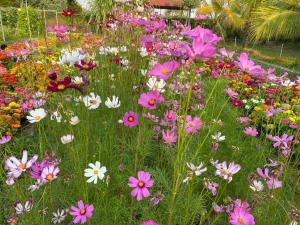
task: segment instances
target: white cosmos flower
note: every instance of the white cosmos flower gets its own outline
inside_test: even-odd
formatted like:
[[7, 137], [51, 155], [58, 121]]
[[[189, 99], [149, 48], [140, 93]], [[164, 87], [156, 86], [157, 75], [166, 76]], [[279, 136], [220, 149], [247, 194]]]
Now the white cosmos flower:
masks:
[[65, 219], [66, 215], [65, 211], [62, 209], [63, 210], [58, 209], [57, 212], [53, 212], [52, 215], [53, 213], [53, 219], [52, 217], [51, 221], [53, 224], [58, 224], [62, 223]]
[[83, 78], [78, 76], [76, 76], [72, 78], [72, 82], [77, 85], [83, 84], [84, 82], [83, 83]]
[[225, 136], [221, 134], [223, 133], [219, 132], [216, 132], [215, 134], [211, 136], [213, 140], [215, 140], [217, 142], [221, 142], [225, 140]]
[[139, 50], [141, 57], [145, 57], [149, 55], [149, 54], [146, 48], [140, 48]]
[[73, 65], [80, 62], [81, 60], [85, 59], [86, 56], [85, 55], [81, 53], [81, 49], [77, 48], [77, 49], [70, 50], [66, 49], [62, 49], [61, 51], [62, 55], [57, 63], [57, 64], [61, 65], [66, 64]]
[[249, 186], [250, 188], [251, 189], [255, 192], [259, 192], [263, 190], [264, 187], [261, 181], [254, 180], [252, 184], [252, 185]]
[[112, 96], [112, 100], [109, 98], [107, 98], [106, 102], [105, 100], [105, 105], [109, 108], [116, 108], [120, 107], [121, 103], [119, 100], [119, 98], [115, 96]]
[[33, 204], [31, 200], [27, 200], [24, 205], [24, 207], [21, 202], [17, 202], [15, 205], [14, 209], [15, 209], [16, 214], [20, 215], [21, 214], [27, 213], [27, 212], [31, 211], [32, 207], [33, 209]]
[[60, 112], [56, 111], [55, 112], [54, 111], [50, 117], [51, 120], [55, 120], [59, 123], [61, 123], [63, 118]]
[[101, 102], [101, 100], [100, 96], [93, 94], [95, 93], [90, 93], [90, 95], [83, 97], [83, 101], [86, 107], [88, 107], [90, 109], [97, 109], [99, 106]]
[[200, 176], [203, 172], [207, 171], [207, 167], [204, 167], [204, 164], [202, 162], [197, 166], [196, 167], [193, 163], [189, 162], [191, 163], [187, 163], [187, 167], [190, 169], [187, 174], [187, 176], [183, 181], [183, 183], [188, 183], [193, 177], [193, 175], [198, 176]]
[[70, 123], [72, 125], [77, 125], [80, 121], [80, 120], [78, 116], [73, 116], [72, 118], [71, 116]]
[[97, 162], [94, 164], [90, 163], [88, 164], [90, 168], [85, 169], [84, 172], [84, 176], [90, 178], [86, 181], [89, 183], [94, 182], [94, 184], [96, 184], [98, 180], [98, 179], [103, 180], [106, 172], [107, 172], [107, 170], [105, 166], [101, 167], [101, 165], [99, 161], [95, 161]]
[[150, 90], [162, 92], [163, 93], [165, 91], [164, 88], [166, 84], [166, 83], [163, 79], [159, 79], [158, 81], [157, 77], [153, 77], [149, 78], [149, 79], [147, 83], [147, 87], [148, 86]]
[[291, 222], [289, 225], [298, 225], [298, 222], [294, 220], [292, 221]]
[[30, 123], [35, 123], [39, 122], [47, 116], [47, 114], [45, 110], [46, 109], [40, 108], [38, 109], [36, 109], [29, 111], [29, 115], [26, 117]]
[[74, 135], [68, 134], [69, 135], [62, 136], [61, 139], [62, 144], [66, 144], [72, 142], [74, 139]]

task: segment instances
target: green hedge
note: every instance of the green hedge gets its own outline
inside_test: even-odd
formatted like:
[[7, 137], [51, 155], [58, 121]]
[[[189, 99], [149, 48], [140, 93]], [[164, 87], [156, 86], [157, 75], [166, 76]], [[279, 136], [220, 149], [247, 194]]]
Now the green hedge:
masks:
[[17, 8], [13, 7], [7, 7], [5, 8], [0, 8], [1, 15], [2, 17], [2, 21], [4, 26], [15, 27], [16, 27], [17, 21], [17, 16], [18, 12]]
[[[42, 31], [43, 20], [42, 16], [40, 12], [30, 7], [28, 7], [28, 11], [30, 27], [31, 32], [33, 35], [37, 34]], [[18, 23], [18, 32], [23, 35], [29, 35], [28, 21], [27, 18], [27, 10], [26, 8], [22, 8], [18, 10], [17, 25]]]

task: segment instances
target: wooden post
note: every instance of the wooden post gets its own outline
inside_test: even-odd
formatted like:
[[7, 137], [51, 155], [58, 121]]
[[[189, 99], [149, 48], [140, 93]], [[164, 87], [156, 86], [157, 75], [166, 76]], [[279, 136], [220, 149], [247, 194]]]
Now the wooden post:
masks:
[[56, 24], [58, 27], [58, 14], [57, 10], [55, 10], [56, 16]]
[[236, 47], [237, 43], [237, 37], [235, 36], [234, 46]]
[[280, 57], [282, 57], [283, 52], [284, 42], [281, 46]]
[[46, 13], [44, 8], [43, 11], [44, 22], [45, 30], [45, 37], [48, 38], [47, 30], [47, 26]]
[[2, 17], [2, 13], [0, 9], [0, 22], [2, 33], [2, 38], [4, 42], [6, 41], [5, 36], [3, 24]]
[[25, 1], [26, 7], [27, 20], [29, 35], [30, 33], [30, 40], [32, 40], [32, 36], [30, 24], [30, 20], [29, 16], [28, 7], [27, 0]]

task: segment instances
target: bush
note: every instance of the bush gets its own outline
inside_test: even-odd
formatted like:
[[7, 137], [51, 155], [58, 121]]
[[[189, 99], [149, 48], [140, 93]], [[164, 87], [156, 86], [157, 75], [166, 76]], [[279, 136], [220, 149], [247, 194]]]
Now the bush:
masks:
[[[42, 27], [42, 22], [43, 20], [41, 14], [36, 10], [30, 7], [28, 7], [28, 14], [30, 26], [31, 33], [33, 34], [37, 34], [41, 31]], [[25, 8], [20, 8], [18, 12], [18, 20], [17, 18], [18, 26], [18, 32], [23, 35], [29, 35], [28, 21], [27, 18], [27, 9]]]
[[5, 8], [0, 8], [1, 15], [2, 17], [2, 21], [4, 26], [15, 27], [16, 27], [17, 21], [17, 8], [13, 7], [7, 7]]

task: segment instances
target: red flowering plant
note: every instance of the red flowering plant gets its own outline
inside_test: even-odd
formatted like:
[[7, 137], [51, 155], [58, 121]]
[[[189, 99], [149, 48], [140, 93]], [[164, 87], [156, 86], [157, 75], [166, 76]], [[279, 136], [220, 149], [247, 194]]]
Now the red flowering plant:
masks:
[[75, 66], [76, 67], [78, 68], [82, 71], [89, 71], [95, 68], [96, 66], [96, 64], [95, 64], [91, 61], [88, 62], [84, 60], [81, 60], [80, 63], [76, 63]]
[[75, 10], [69, 9], [65, 9], [64, 11], [63, 9], [62, 15], [66, 17], [70, 17], [74, 15], [76, 12]]

